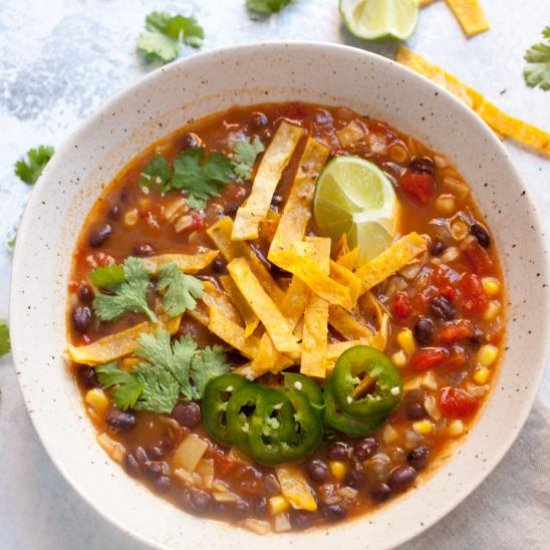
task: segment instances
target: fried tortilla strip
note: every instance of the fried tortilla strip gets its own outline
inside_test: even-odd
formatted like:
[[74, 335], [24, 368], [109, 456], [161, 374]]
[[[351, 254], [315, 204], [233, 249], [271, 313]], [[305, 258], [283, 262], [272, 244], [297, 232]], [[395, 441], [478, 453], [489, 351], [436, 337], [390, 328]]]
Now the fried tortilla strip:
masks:
[[193, 274], [206, 268], [215, 260], [219, 253], [220, 252], [212, 250], [203, 253], [191, 254], [165, 254], [157, 256], [153, 256], [142, 260], [146, 265], [152, 274], [156, 274], [159, 268], [163, 265], [170, 263], [176, 263], [179, 269], [185, 273], [189, 274]]
[[258, 238], [260, 221], [267, 217], [272, 198], [278, 183], [294, 152], [298, 143], [306, 131], [299, 127], [283, 121], [277, 130], [261, 161], [255, 176], [251, 193], [246, 201], [238, 210], [236, 215], [231, 238], [236, 241], [251, 240]]
[[359, 248], [355, 247], [354, 249], [344, 254], [340, 255], [337, 259], [337, 263], [343, 267], [344, 267], [351, 271], [356, 271], [359, 254]]
[[247, 259], [253, 272], [269, 295], [278, 303], [284, 299], [284, 292], [277, 284], [266, 267], [247, 243], [232, 241], [231, 236], [233, 225], [233, 220], [228, 217], [223, 217], [206, 231], [227, 262], [237, 258], [243, 257]]
[[317, 503], [313, 491], [299, 466], [291, 465], [287, 466], [276, 466], [276, 472], [277, 478], [283, 495], [295, 510], [317, 511]]
[[337, 262], [330, 260], [330, 276], [337, 282], [348, 288], [353, 303], [355, 304], [362, 290], [361, 280], [353, 272]]
[[390, 276], [404, 267], [413, 259], [418, 255], [426, 250], [427, 246], [426, 240], [416, 232], [411, 232], [393, 243], [389, 248], [357, 270], [356, 275], [361, 280], [363, 291], [369, 290], [385, 280]]
[[208, 329], [217, 336], [232, 347], [236, 349], [246, 357], [253, 359], [259, 345], [259, 338], [252, 336], [246, 338], [244, 329], [225, 316], [215, 306], [209, 308], [209, 316]]
[[345, 126], [339, 130], [338, 129], [335, 133], [342, 147], [351, 147], [366, 137], [366, 132], [362, 124], [355, 120], [350, 122]]
[[329, 324], [343, 337], [349, 340], [362, 339], [368, 339], [372, 338], [374, 334], [370, 328], [359, 322], [354, 318], [340, 306], [330, 306], [329, 311]]
[[461, 26], [465, 34], [470, 37], [488, 30], [490, 27], [483, 10], [478, 0], [446, 0], [446, 2]]
[[[324, 378], [326, 371], [326, 355], [328, 331], [329, 303], [314, 293], [305, 309], [303, 319], [300, 372], [307, 376]], [[330, 258], [331, 240], [327, 238], [308, 238], [306, 243], [311, 247], [310, 256], [326, 276], [330, 270]]]
[[239, 312], [245, 324], [245, 337], [248, 337], [252, 335], [256, 329], [260, 321], [258, 317], [250, 307], [248, 303], [229, 275], [219, 276], [219, 279], [224, 289]]
[[262, 286], [256, 277], [247, 261], [243, 258], [234, 258], [227, 266], [228, 271], [236, 285], [249, 304], [252, 309], [259, 318], [272, 339], [277, 351], [284, 352], [298, 352], [300, 348], [287, 321], [272, 299]]
[[226, 317], [239, 326], [242, 324], [241, 315], [233, 303], [228, 295], [221, 291], [210, 281], [203, 281], [203, 286], [204, 292], [201, 299], [208, 308], [214, 308], [218, 310]]
[[487, 101], [481, 94], [438, 66], [430, 62], [418, 54], [400, 45], [397, 52], [396, 60], [400, 63], [431, 79], [455, 95], [470, 107], [501, 137], [510, 138], [523, 145], [545, 155], [550, 156], [550, 134], [539, 128], [506, 114], [493, 104]]
[[299, 166], [279, 223], [270, 247], [268, 259], [273, 251], [289, 249], [293, 242], [303, 240], [311, 215], [311, 209], [317, 177], [323, 168], [328, 158], [330, 150], [327, 146], [309, 137], [299, 162]]

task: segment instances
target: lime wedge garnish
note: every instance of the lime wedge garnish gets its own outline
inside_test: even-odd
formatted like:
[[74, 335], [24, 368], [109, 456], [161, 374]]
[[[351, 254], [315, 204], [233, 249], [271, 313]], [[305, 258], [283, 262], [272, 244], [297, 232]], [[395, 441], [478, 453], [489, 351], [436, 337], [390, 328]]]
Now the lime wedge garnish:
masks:
[[314, 219], [320, 233], [337, 241], [342, 234], [346, 233], [350, 247], [359, 246], [359, 264], [365, 263], [380, 254], [391, 244], [395, 232], [397, 201], [392, 184], [382, 171], [373, 163], [356, 156], [340, 156], [329, 162], [318, 178], [314, 200]]
[[417, 23], [418, 13], [418, 0], [340, 0], [339, 5], [341, 16], [346, 27], [356, 37], [368, 40], [379, 40], [388, 38], [396, 40], [406, 40], [413, 32]]

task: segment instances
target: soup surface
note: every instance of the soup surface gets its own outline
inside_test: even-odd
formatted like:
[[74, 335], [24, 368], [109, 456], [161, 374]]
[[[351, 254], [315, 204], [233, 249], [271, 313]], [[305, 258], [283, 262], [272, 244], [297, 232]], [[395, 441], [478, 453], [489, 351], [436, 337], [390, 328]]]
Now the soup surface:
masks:
[[466, 183], [445, 158], [382, 122], [342, 108], [296, 103], [242, 106], [196, 121], [148, 148], [123, 168], [97, 201], [84, 224], [75, 251], [68, 296], [68, 356], [100, 445], [131, 475], [188, 512], [232, 522], [260, 534], [305, 529], [358, 516], [418, 484], [468, 431], [489, 392], [504, 340], [504, 287], [494, 243]]

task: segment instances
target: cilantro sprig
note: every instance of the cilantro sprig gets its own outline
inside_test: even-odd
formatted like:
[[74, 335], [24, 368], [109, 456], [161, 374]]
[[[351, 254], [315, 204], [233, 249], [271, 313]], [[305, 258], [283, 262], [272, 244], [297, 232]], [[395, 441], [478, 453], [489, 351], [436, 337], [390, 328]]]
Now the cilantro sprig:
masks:
[[147, 15], [145, 22], [146, 31], [139, 35], [137, 46], [138, 50], [147, 62], [155, 62], [168, 63], [178, 57], [182, 43], [197, 49], [202, 45], [204, 37], [204, 31], [194, 16], [172, 15], [166, 12], [155, 11]]
[[196, 306], [196, 300], [201, 298], [203, 294], [203, 286], [201, 281], [196, 277], [183, 273], [175, 263], [169, 263], [160, 267], [158, 274], [157, 290], [163, 294], [163, 306], [164, 310], [169, 317], [175, 317], [182, 314], [188, 309], [194, 309]]
[[54, 147], [45, 145], [41, 145], [37, 148], [32, 148], [28, 150], [25, 158], [20, 160], [15, 163], [14, 168], [15, 174], [24, 182], [30, 185], [32, 185], [36, 183], [46, 165], [54, 154]]
[[114, 403], [123, 410], [131, 408], [159, 413], [171, 413], [181, 396], [188, 400], [199, 399], [202, 395], [207, 382], [212, 378], [228, 372], [229, 368], [225, 354], [220, 346], [208, 347], [198, 351], [196, 342], [188, 335], [172, 342], [167, 331], [158, 331], [152, 334], [141, 335], [135, 354], [143, 360], [129, 372], [123, 371], [117, 367], [116, 363], [110, 363], [96, 367], [99, 381], [104, 388], [109, 389]]
[[11, 347], [10, 339], [9, 330], [6, 320], [0, 320], [0, 357], [10, 353]]
[[256, 136], [254, 140], [250, 141], [246, 140], [240, 140], [235, 143], [234, 148], [234, 155], [233, 159], [234, 167], [234, 171], [237, 176], [243, 180], [248, 180], [251, 176], [253, 167], [255, 163], [257, 156], [266, 149], [260, 139]]
[[529, 48], [525, 54], [524, 58], [527, 63], [524, 70], [524, 77], [528, 86], [533, 87], [538, 87], [546, 91], [550, 90], [550, 25], [543, 30], [542, 35], [545, 40]]
[[246, 6], [250, 11], [262, 14], [269, 14], [273, 13], [278, 12], [290, 3], [293, 0], [246, 0]]

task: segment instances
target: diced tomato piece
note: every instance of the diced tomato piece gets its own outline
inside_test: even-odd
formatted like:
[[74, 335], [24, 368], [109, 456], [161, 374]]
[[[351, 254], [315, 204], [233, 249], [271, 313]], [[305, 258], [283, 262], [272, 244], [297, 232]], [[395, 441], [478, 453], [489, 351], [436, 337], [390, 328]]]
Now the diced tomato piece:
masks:
[[479, 314], [483, 313], [486, 310], [489, 300], [484, 290], [483, 285], [480, 279], [477, 275], [470, 273], [465, 273], [461, 278], [458, 284], [461, 297], [460, 301], [463, 309], [468, 313]]
[[402, 291], [398, 291], [393, 294], [391, 302], [391, 306], [394, 313], [399, 319], [405, 319], [410, 316], [412, 309], [411, 302], [407, 293]]
[[460, 319], [445, 324], [438, 332], [437, 339], [446, 343], [450, 343], [457, 342], [464, 339], [473, 337], [474, 329], [470, 321], [464, 319]]
[[436, 192], [436, 182], [434, 176], [427, 172], [416, 172], [408, 170], [399, 178], [399, 185], [409, 199], [419, 206], [424, 207], [428, 206], [431, 202]]
[[222, 451], [215, 450], [217, 451], [212, 452], [212, 457], [214, 460], [214, 465], [216, 474], [222, 476], [227, 473], [234, 469], [238, 465], [235, 461]]
[[75, 293], [77, 290], [79, 286], [79, 284], [77, 281], [71, 280], [68, 285], [68, 289], [70, 293]]
[[438, 398], [438, 407], [443, 415], [447, 417], [461, 419], [470, 417], [478, 410], [479, 402], [467, 392], [461, 389], [447, 386], [441, 389]]
[[455, 298], [456, 294], [456, 292], [454, 288], [449, 286], [449, 287], [442, 289], [441, 294], [445, 297], [451, 302], [453, 302]]
[[476, 239], [472, 239], [467, 244], [463, 251], [464, 256], [471, 267], [476, 274], [481, 275], [489, 273], [493, 270], [494, 266], [493, 262], [486, 249], [481, 246]]
[[424, 371], [438, 366], [445, 362], [449, 358], [450, 354], [446, 348], [438, 347], [424, 347], [415, 352], [411, 358], [410, 366], [413, 370], [420, 371]]

